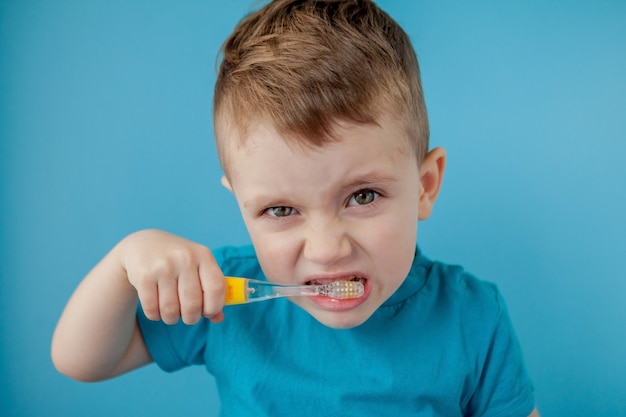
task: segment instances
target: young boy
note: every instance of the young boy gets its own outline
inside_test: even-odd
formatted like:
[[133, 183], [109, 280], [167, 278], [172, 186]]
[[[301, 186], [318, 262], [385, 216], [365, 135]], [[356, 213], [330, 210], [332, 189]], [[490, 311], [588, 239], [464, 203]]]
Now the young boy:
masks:
[[[52, 356], [57, 369], [75, 379], [91, 381], [114, 377], [154, 361], [167, 372], [200, 363], [216, 378], [224, 416], [348, 415], [371, 416], [536, 416], [531, 384], [524, 368], [522, 356], [503, 302], [495, 286], [478, 280], [457, 267], [431, 261], [417, 248], [417, 224], [429, 216], [441, 185], [446, 155], [441, 147], [428, 151], [428, 125], [416, 57], [406, 33], [370, 0], [276, 0], [243, 20], [225, 43], [214, 98], [215, 132], [218, 152], [225, 175], [222, 182], [235, 195], [254, 246], [214, 250], [161, 231], [143, 230], [122, 239], [84, 279], [64, 310], [53, 339]], [[365, 284], [362, 298], [296, 297], [224, 308], [226, 274], [287, 284], [316, 284], [355, 279]]]

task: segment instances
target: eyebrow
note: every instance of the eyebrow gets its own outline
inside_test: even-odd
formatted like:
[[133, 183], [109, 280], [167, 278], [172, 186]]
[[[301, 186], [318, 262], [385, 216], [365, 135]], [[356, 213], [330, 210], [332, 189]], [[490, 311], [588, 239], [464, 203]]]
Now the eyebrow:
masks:
[[281, 198], [273, 197], [265, 195], [261, 195], [244, 202], [243, 206], [245, 209], [257, 211], [259, 208], [280, 207], [291, 207], [295, 205], [295, 204], [291, 202], [289, 198]]
[[359, 189], [371, 187], [378, 187], [386, 185], [390, 183], [398, 181], [398, 178], [394, 176], [385, 176], [377, 174], [365, 174], [357, 177], [340, 187], [340, 193], [344, 194], [354, 190], [355, 191]]
[[[394, 176], [385, 176], [377, 174], [365, 174], [354, 178], [349, 182], [340, 186], [337, 194], [341, 195], [356, 191], [363, 188], [382, 186], [396, 181], [399, 179]], [[291, 207], [297, 207], [298, 205], [293, 199], [291, 195], [278, 197], [266, 195], [258, 195], [243, 203], [243, 208], [257, 210], [257, 208], [280, 207], [280, 206]]]

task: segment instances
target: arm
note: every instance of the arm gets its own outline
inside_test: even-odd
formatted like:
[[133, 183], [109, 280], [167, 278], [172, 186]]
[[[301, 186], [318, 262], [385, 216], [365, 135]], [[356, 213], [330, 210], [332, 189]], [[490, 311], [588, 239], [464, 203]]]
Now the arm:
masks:
[[540, 417], [538, 412], [536, 408], [528, 417]]
[[218, 323], [223, 317], [221, 311], [224, 300], [224, 280], [221, 272], [209, 250], [205, 247], [164, 232], [149, 230], [130, 235], [113, 248], [83, 280], [70, 299], [57, 325], [52, 342], [52, 360], [59, 371], [75, 379], [83, 381], [96, 381], [110, 378], [152, 362], [136, 320], [137, 302], [141, 301], [144, 312], [149, 319], [162, 320], [168, 324], [176, 323], [181, 317], [186, 324], [196, 323], [203, 315]]

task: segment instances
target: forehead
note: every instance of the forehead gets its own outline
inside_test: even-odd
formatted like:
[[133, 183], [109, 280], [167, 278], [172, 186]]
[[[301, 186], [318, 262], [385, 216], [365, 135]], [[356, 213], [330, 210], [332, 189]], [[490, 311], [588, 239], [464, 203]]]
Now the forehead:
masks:
[[255, 150], [262, 147], [265, 151], [284, 147], [301, 156], [310, 156], [322, 153], [326, 150], [347, 141], [353, 146], [357, 147], [375, 138], [379, 141], [381, 146], [389, 150], [393, 150], [402, 154], [414, 154], [404, 121], [394, 117], [389, 113], [385, 113], [373, 123], [361, 123], [345, 120], [335, 120], [325, 137], [310, 138], [296, 133], [284, 132], [279, 132], [270, 119], [264, 118], [248, 122], [244, 124], [238, 122], [230, 115], [223, 115], [216, 116], [215, 125], [215, 133], [219, 157], [224, 171], [229, 178], [239, 158], [246, 155], [250, 156]]

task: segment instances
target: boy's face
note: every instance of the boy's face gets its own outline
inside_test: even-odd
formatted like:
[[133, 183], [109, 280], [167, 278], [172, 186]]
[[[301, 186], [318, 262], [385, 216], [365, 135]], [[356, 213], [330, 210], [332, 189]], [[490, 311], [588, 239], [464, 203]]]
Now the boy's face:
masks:
[[354, 327], [366, 321], [403, 283], [413, 261], [417, 236], [418, 206], [422, 192], [419, 167], [414, 153], [395, 123], [384, 118], [378, 125], [340, 124], [334, 134], [340, 140], [318, 148], [290, 147], [270, 124], [258, 124], [250, 128], [244, 146], [228, 148], [230, 183], [226, 183], [234, 192], [263, 270], [270, 281], [288, 284], [324, 283], [336, 280], [364, 279], [365, 293], [361, 298], [340, 300], [323, 297], [292, 297], [293, 301], [325, 325], [336, 328]]

